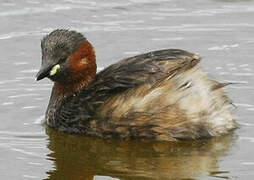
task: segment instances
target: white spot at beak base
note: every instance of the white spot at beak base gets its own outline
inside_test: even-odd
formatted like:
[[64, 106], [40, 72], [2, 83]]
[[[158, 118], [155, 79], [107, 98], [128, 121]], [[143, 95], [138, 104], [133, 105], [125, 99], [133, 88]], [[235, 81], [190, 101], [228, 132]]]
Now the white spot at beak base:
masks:
[[59, 68], [60, 70], [60, 65], [58, 64], [54, 66], [53, 67], [50, 71], [49, 75], [52, 76], [56, 74], [58, 70]]

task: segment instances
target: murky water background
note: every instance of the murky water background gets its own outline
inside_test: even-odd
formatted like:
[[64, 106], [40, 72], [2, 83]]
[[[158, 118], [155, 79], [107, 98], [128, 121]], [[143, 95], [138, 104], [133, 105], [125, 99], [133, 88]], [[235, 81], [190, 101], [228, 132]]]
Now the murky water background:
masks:
[[[145, 179], [254, 179], [254, 124], [253, 120], [254, 110], [254, 19], [254, 1], [248, 0], [198, 0], [194, 1], [174, 0], [126, 0], [88, 1], [74, 0], [48, 1], [24, 0], [17, 1], [11, 0], [1, 0], [0, 5], [0, 110], [1, 119], [0, 132], [0, 179], [93, 179], [97, 180], [126, 179], [136, 180]], [[242, 127], [231, 135], [206, 141], [178, 143], [140, 142], [136, 141], [128, 142], [123, 142], [116, 140], [104, 140], [93, 138], [78, 137], [55, 132], [42, 126], [41, 123], [48, 101], [52, 83], [47, 80], [35, 82], [35, 75], [40, 64], [40, 39], [47, 33], [56, 28], [69, 28], [81, 31], [95, 47], [98, 60], [98, 66], [102, 68], [122, 58], [157, 49], [172, 48], [179, 48], [199, 53], [203, 58], [202, 65], [207, 72], [221, 81], [239, 82], [231, 86], [227, 90], [237, 106], [238, 121]]]

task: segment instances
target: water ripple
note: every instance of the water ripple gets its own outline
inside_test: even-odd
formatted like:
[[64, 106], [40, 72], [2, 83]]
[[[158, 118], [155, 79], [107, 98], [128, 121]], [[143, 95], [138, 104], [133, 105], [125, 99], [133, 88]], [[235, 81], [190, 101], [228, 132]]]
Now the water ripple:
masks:
[[39, 154], [32, 152], [27, 151], [27, 150], [16, 148], [11, 148], [10, 150], [22, 153], [23, 154], [37, 157], [40, 157]]
[[17, 16], [29, 14], [33, 14], [47, 12], [56, 12], [60, 10], [67, 10], [72, 9], [71, 7], [63, 5], [56, 5], [55, 7], [51, 6], [52, 7], [40, 7], [36, 8], [36, 7], [31, 8], [17, 9], [12, 9], [14, 10], [0, 12], [0, 17], [13, 16]]
[[233, 103], [237, 106], [242, 107], [249, 107], [247, 108], [252, 107], [254, 106], [254, 105], [241, 103]]
[[45, 116], [43, 115], [41, 116], [40, 116], [32, 123], [37, 124], [43, 124], [45, 121]]
[[232, 75], [239, 76], [253, 76], [253, 73], [232, 73]]
[[243, 165], [254, 165], [254, 162], [244, 162], [240, 163]]
[[44, 132], [21, 132], [5, 131], [0, 131], [0, 133], [3, 137], [3, 135], [12, 136], [19, 137], [23, 136], [30, 137], [28, 136], [39, 137], [47, 137]]
[[27, 62], [23, 61], [25, 62], [14, 62], [13, 64], [18, 66], [19, 65], [27, 65], [29, 63]]
[[239, 122], [241, 123], [238, 124], [246, 126], [254, 126], [254, 124], [250, 123]]
[[80, 24], [91, 25], [101, 25], [114, 26], [122, 24], [140, 24], [144, 23], [144, 20], [135, 20], [129, 21], [131, 20], [123, 21], [110, 21], [104, 22], [106, 21], [98, 22], [90, 21], [86, 21], [72, 20], [72, 22]]
[[40, 96], [40, 94], [20, 94], [18, 95], [13, 95], [7, 97], [12, 99], [15, 98], [25, 97], [32, 96]]
[[22, 107], [22, 109], [30, 109], [41, 108], [38, 106], [26, 106]]
[[22, 73], [37, 73], [38, 71], [38, 69], [29, 69], [20, 71]]
[[43, 33], [43, 31], [27, 31], [25, 32], [12, 32], [5, 34], [0, 34], [0, 40], [3, 40], [13, 38], [25, 36], [39, 36], [40, 34], [40, 37]]
[[250, 65], [248, 64], [242, 64], [238, 67], [248, 67]]
[[152, 38], [153, 41], [179, 41], [185, 39], [182, 37], [173, 37], [169, 38]]
[[227, 45], [217, 46], [209, 48], [207, 49], [213, 51], [226, 50], [230, 50], [228, 49], [239, 47], [239, 44], [234, 44], [230, 45]]
[[240, 140], [247, 140], [251, 142], [254, 142], [254, 138], [252, 137], [239, 137]]
[[26, 175], [21, 175], [25, 178], [33, 179], [37, 179], [41, 177], [29, 175], [24, 174]]
[[13, 102], [3, 102], [2, 105], [4, 106], [13, 105], [15, 103]]

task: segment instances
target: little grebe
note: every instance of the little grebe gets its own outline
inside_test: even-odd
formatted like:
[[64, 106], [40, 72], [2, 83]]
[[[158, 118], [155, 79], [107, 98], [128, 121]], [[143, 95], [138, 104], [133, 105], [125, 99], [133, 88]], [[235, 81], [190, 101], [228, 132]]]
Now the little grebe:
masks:
[[37, 81], [47, 77], [53, 81], [55, 81], [46, 114], [46, 121], [49, 126], [61, 131], [70, 133], [97, 136], [105, 138], [115, 137], [123, 139], [141, 139], [164, 140], [168, 141], [206, 138], [225, 134], [237, 127], [234, 116], [232, 112], [233, 106], [231, 101], [221, 89], [227, 84], [217, 82], [209, 77], [197, 66], [201, 59], [198, 55], [183, 50], [175, 49], [170, 49], [155, 51], [121, 60], [96, 74], [96, 59], [94, 50], [92, 46], [82, 34], [75, 31], [57, 29], [44, 37], [41, 43], [42, 53], [42, 63], [41, 68], [37, 75]]

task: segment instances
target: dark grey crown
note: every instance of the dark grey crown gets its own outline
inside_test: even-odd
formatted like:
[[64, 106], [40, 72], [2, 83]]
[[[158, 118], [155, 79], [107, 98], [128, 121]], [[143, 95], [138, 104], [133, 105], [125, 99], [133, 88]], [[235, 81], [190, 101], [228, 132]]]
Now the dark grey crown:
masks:
[[41, 42], [42, 53], [43, 57], [44, 55], [48, 56], [52, 56], [56, 55], [56, 56], [60, 55], [61, 56], [59, 51], [64, 52], [66, 56], [67, 55], [70, 55], [75, 52], [80, 44], [86, 40], [86, 39], [82, 34], [75, 31], [73, 31], [62, 29], [58, 29], [53, 31], [52, 32], [44, 37]]

